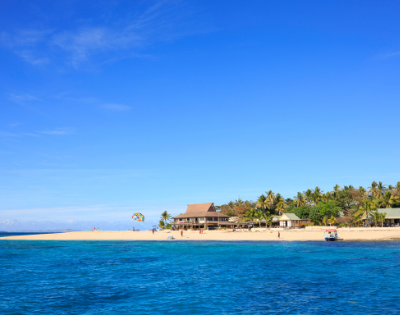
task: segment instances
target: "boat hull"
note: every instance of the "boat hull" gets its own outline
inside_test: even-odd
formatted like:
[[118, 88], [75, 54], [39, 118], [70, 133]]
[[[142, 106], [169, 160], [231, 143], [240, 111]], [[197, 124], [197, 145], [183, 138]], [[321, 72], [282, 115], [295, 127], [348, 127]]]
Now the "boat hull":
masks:
[[326, 241], [336, 241], [336, 238], [325, 238]]

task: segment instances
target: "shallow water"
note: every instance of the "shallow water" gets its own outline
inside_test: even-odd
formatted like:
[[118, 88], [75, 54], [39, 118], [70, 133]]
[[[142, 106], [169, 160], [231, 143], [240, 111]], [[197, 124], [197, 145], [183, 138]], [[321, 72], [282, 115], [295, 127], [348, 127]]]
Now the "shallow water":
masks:
[[361, 314], [398, 314], [400, 303], [400, 242], [390, 242], [197, 242], [49, 241], [0, 241], [0, 314], [209, 314], [253, 314], [274, 313], [319, 314], [327, 312]]
[[51, 234], [56, 234], [61, 232], [6, 232], [0, 231], [0, 238], [2, 237], [15, 236], [19, 236], [34, 235]]

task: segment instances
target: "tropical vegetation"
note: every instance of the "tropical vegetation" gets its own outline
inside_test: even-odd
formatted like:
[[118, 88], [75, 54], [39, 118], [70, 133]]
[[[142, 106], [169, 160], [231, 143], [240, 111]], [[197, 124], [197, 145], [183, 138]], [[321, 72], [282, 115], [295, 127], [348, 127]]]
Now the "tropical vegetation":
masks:
[[[170, 228], [170, 225], [166, 222], [168, 221], [172, 218], [170, 214], [166, 211], [162, 212], [159, 225], [161, 228]], [[167, 226], [169, 225], [169, 227]]]
[[253, 223], [258, 223], [261, 227], [261, 221], [266, 222], [270, 225], [274, 215], [280, 215], [283, 213], [293, 213], [301, 219], [308, 218], [314, 225], [327, 224], [334, 224], [355, 226], [362, 224], [362, 219], [369, 218], [377, 225], [383, 225], [385, 219], [386, 213], [377, 211], [380, 208], [385, 208], [400, 207], [400, 180], [395, 186], [383, 184], [383, 182], [379, 182], [373, 181], [370, 187], [366, 188], [361, 186], [356, 188], [351, 185], [342, 187], [335, 185], [331, 191], [325, 192], [318, 187], [297, 193], [293, 198], [285, 198], [279, 193], [275, 193], [271, 190], [267, 191], [259, 196], [256, 201], [239, 199], [234, 201], [229, 202], [220, 206], [222, 213], [231, 216], [235, 216], [242, 220], [250, 221]]

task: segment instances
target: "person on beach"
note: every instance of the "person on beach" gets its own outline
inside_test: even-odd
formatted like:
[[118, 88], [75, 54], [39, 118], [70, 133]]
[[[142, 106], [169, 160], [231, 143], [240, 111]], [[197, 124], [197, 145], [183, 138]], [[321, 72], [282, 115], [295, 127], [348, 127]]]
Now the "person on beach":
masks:
[[181, 230], [181, 237], [183, 237], [183, 230]]
[[278, 230], [278, 237], [280, 240], [280, 232]]
[[152, 234], [154, 234], [154, 227], [152, 230]]

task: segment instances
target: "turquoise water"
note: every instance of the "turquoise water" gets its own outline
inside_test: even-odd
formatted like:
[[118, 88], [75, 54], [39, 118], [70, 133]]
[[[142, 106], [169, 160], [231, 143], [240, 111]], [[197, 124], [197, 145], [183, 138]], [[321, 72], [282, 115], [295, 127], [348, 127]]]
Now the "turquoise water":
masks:
[[31, 235], [54, 234], [61, 233], [59, 232], [6, 232], [0, 231], [0, 239], [1, 237], [14, 236], [18, 236], [23, 235], [21, 236], [27, 235]]
[[346, 313], [350, 314], [400, 314], [400, 242], [379, 243], [367, 242], [354, 243], [350, 242], [145, 242], [101, 241], [95, 242], [73, 241], [0, 241], [0, 314], [236, 314], [292, 313], [297, 314]]

